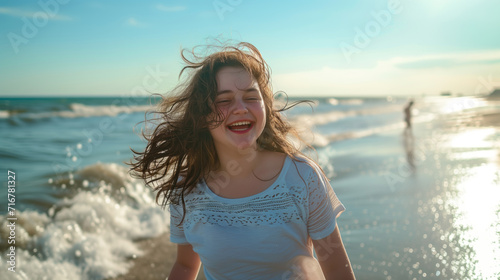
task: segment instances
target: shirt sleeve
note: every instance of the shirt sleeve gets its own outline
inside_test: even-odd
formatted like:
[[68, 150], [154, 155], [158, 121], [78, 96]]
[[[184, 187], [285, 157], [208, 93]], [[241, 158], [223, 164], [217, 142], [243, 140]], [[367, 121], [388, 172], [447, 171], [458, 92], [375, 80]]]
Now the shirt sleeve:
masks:
[[184, 244], [188, 243], [184, 233], [183, 224], [178, 225], [181, 221], [183, 216], [183, 212], [182, 205], [178, 205], [170, 204], [169, 208], [170, 210], [170, 238], [171, 242], [179, 244]]
[[336, 195], [327, 179], [321, 170], [317, 166], [313, 165], [307, 181], [308, 187], [308, 196], [309, 217], [307, 223], [309, 235], [314, 240], [316, 240], [324, 238], [331, 234], [335, 229], [336, 225], [336, 219], [345, 209], [345, 208]]

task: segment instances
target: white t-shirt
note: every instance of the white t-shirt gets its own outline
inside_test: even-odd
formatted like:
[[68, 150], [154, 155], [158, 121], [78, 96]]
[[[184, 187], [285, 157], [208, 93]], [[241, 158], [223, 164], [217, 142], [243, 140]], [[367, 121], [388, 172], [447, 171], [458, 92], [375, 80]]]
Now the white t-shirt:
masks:
[[210, 280], [237, 279], [286, 279], [290, 272], [289, 261], [299, 255], [312, 256], [312, 243], [309, 238], [316, 240], [329, 236], [336, 228], [336, 219], [345, 209], [322, 174], [317, 165], [306, 159], [302, 162], [286, 157], [284, 164], [279, 176], [271, 186], [259, 193], [248, 197], [231, 199], [218, 196], [202, 180], [185, 198], [186, 214], [182, 224], [178, 225], [182, 218], [183, 209], [181, 205], [170, 205], [171, 218], [170, 237], [172, 242], [180, 244], [191, 244], [194, 251], [198, 253], [203, 264], [206, 278]]

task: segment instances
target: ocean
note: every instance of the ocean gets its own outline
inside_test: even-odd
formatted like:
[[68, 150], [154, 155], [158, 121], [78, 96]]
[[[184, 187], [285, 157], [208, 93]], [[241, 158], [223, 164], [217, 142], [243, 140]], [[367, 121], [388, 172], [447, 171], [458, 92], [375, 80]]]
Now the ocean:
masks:
[[[415, 99], [412, 130], [404, 130], [403, 109], [408, 99], [395, 97], [373, 98], [306, 98], [314, 101], [314, 106], [300, 105], [284, 113], [299, 129], [316, 150], [307, 152], [320, 163], [338, 196], [347, 209], [337, 221], [357, 279], [500, 279], [500, 155], [499, 102], [479, 97], [453, 97], [423, 96]], [[2, 188], [0, 192], [0, 279], [109, 279], [129, 272], [134, 259], [147, 255], [136, 243], [141, 240], [152, 239], [168, 232], [169, 222], [168, 213], [155, 204], [154, 193], [142, 182], [130, 177], [126, 164], [133, 156], [131, 149], [142, 151], [147, 143], [140, 136], [146, 111], [152, 109], [159, 98], [91, 97], [53, 97], [49, 98], [0, 98], [0, 165]]]

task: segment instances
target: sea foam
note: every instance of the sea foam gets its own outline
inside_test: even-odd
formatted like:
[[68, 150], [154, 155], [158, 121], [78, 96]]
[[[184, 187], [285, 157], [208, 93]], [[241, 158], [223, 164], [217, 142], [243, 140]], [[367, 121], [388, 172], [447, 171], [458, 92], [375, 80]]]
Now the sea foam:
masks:
[[[18, 221], [16, 239], [16, 252], [17, 262], [16, 273], [8, 273], [9, 279], [103, 279], [120, 275], [127, 272], [131, 265], [130, 260], [143, 254], [133, 241], [157, 236], [165, 232], [169, 223], [168, 214], [155, 204], [153, 194], [144, 184], [130, 177], [126, 168], [117, 164], [107, 164], [99, 163], [88, 166], [74, 174], [91, 185], [85, 189], [80, 187], [74, 196], [64, 198], [46, 213], [40, 213], [30, 210], [17, 212]], [[5, 221], [0, 234], [0, 244], [6, 244], [7, 236]], [[5, 254], [0, 255], [0, 269], [7, 273]], [[6, 221], [5, 216], [0, 219]]]

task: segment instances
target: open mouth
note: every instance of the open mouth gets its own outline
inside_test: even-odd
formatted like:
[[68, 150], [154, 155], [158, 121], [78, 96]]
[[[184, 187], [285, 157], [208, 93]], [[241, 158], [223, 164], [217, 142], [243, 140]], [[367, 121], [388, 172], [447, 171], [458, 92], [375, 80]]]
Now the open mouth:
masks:
[[253, 123], [249, 121], [239, 121], [241, 122], [236, 122], [231, 124], [227, 126], [230, 131], [238, 133], [242, 133], [246, 132], [252, 128], [253, 127]]

